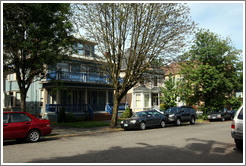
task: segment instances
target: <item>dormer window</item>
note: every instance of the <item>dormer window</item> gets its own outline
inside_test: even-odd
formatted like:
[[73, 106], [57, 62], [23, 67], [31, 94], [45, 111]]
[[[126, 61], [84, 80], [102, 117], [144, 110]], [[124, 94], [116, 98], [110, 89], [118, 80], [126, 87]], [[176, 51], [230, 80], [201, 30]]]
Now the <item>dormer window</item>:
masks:
[[76, 54], [84, 56], [93, 56], [94, 54], [94, 45], [87, 45], [79, 43], [75, 43], [74, 46], [74, 48], [76, 52]]

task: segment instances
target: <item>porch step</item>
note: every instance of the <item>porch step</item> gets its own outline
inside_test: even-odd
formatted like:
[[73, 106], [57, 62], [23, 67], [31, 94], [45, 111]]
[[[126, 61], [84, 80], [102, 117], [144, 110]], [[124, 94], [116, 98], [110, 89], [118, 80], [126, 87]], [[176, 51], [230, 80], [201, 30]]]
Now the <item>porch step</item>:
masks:
[[111, 116], [107, 113], [95, 113], [94, 116], [93, 120], [96, 121], [102, 121], [107, 120], [111, 120]]

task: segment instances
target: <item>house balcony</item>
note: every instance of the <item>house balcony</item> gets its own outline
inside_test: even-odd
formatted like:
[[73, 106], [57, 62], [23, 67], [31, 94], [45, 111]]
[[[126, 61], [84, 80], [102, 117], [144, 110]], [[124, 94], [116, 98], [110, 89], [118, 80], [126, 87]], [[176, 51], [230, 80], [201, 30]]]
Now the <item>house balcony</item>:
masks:
[[108, 76], [91, 73], [77, 73], [73, 72], [57, 71], [52, 71], [47, 74], [46, 82], [47, 81], [53, 81], [51, 80], [62, 81], [78, 82], [85, 83], [94, 83], [105, 84], [109, 84], [111, 83]]

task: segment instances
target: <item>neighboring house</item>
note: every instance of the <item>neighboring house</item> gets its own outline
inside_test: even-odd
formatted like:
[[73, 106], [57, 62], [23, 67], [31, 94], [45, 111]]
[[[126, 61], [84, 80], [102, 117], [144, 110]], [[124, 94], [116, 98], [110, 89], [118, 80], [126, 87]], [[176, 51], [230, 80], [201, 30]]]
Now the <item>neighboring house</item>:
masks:
[[[49, 116], [55, 114], [60, 111], [61, 107], [65, 108], [66, 112], [71, 112], [75, 114], [94, 113], [98, 113], [105, 112], [105, 107], [107, 103], [113, 103], [113, 88], [110, 84], [108, 77], [101, 72], [100, 66], [103, 62], [95, 53], [94, 46], [97, 44], [95, 43], [77, 38], [74, 47], [78, 51], [70, 56], [69, 60], [57, 63], [55, 66], [47, 66], [46, 78], [38, 82], [33, 82], [31, 85], [27, 95], [27, 111], [31, 110], [33, 114], [43, 114], [48, 113]], [[19, 108], [20, 96], [19, 89], [15, 78], [15, 74], [10, 74], [6, 76], [5, 88], [4, 86], [6, 96], [5, 99], [5, 107], [12, 109], [16, 109]]]
[[164, 75], [164, 71], [156, 68], [152, 68], [152, 69], [145, 73], [145, 75], [142, 82], [136, 85], [135, 87], [128, 91], [127, 95], [125, 97], [121, 102], [122, 103], [127, 102], [131, 110], [134, 112], [136, 112], [149, 109], [150, 108], [159, 108], [160, 104], [160, 99], [161, 91], [159, 87], [164, 85], [163, 84], [164, 80], [163, 75]]

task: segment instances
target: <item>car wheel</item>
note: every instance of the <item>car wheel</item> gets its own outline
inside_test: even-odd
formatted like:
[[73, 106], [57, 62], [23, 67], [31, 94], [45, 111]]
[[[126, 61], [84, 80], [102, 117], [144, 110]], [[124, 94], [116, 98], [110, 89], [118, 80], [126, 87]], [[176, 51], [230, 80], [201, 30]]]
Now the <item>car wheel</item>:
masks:
[[40, 137], [40, 132], [37, 130], [32, 130], [28, 133], [27, 140], [30, 142], [35, 142], [39, 141]]
[[177, 118], [176, 123], [177, 126], [180, 126], [181, 125], [181, 121], [180, 118]]
[[238, 149], [242, 150], [243, 148], [243, 141], [238, 139], [234, 139], [237, 149]]
[[193, 117], [191, 117], [190, 124], [193, 124], [191, 125], [195, 124], [195, 118]]
[[165, 121], [163, 119], [160, 124], [160, 125], [163, 129], [166, 125]]
[[140, 128], [141, 130], [145, 130], [146, 128], [146, 124], [143, 122], [140, 123]]
[[223, 121], [225, 121], [225, 118], [223, 117], [220, 119]]

